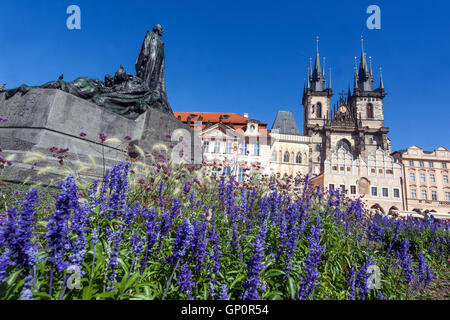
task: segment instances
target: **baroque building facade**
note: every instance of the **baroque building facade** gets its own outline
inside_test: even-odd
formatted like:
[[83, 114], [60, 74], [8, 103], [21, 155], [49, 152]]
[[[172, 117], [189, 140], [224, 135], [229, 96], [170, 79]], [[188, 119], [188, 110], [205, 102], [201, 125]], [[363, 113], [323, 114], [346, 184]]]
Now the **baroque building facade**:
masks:
[[303, 91], [302, 103], [304, 107], [304, 135], [311, 138], [310, 172], [317, 174], [324, 171], [324, 160], [341, 147], [345, 148], [354, 158], [365, 157], [370, 153], [380, 149], [390, 152], [390, 143], [387, 136], [389, 129], [384, 126], [383, 100], [386, 95], [381, 74], [379, 88], [374, 88], [374, 78], [372, 66], [367, 63], [362, 41], [359, 69], [355, 58], [354, 81], [353, 94], [349, 88], [347, 93], [341, 92], [339, 102], [331, 108], [331, 100], [333, 93], [331, 81], [331, 74], [327, 86], [325, 69], [321, 67], [319, 51], [317, 47], [314, 67], [309, 69], [307, 84]]
[[427, 212], [436, 213], [450, 213], [450, 151], [444, 147], [440, 147], [433, 151], [427, 151], [417, 146], [411, 146], [405, 150], [396, 151], [392, 155], [397, 161], [403, 165], [405, 180], [405, 201], [409, 211], [415, 211], [422, 214]]
[[220, 175], [224, 173], [227, 176], [235, 176], [238, 182], [244, 182], [252, 174], [261, 174], [268, 173], [271, 151], [271, 139], [267, 128], [267, 124], [254, 119], [250, 119], [247, 114], [241, 115], [234, 113], [208, 113], [202, 112], [198, 113], [178, 112], [173, 113], [179, 120], [193, 128], [196, 122], [201, 122], [202, 126], [202, 130], [200, 135], [202, 146], [204, 164], [208, 166], [215, 174]]

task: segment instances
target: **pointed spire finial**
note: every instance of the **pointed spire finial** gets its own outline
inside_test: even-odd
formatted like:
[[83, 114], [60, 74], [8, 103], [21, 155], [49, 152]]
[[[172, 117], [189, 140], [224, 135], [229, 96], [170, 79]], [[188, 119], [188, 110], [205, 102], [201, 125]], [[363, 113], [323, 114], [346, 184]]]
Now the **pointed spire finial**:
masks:
[[328, 84], [329, 89], [332, 89], [332, 81], [331, 70], [331, 66], [329, 69], [329, 86]]
[[384, 89], [384, 84], [382, 74], [382, 67], [380, 67], [380, 89]]
[[364, 44], [364, 38], [362, 34], [361, 37], [361, 50], [364, 51], [363, 42]]
[[319, 36], [316, 36], [316, 51], [319, 52]]

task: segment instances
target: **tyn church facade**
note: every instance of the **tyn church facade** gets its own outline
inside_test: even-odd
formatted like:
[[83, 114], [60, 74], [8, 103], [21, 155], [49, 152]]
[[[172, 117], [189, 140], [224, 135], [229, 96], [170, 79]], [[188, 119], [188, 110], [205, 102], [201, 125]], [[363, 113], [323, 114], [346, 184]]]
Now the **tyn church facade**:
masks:
[[384, 124], [383, 100], [386, 94], [381, 73], [379, 88], [373, 89], [374, 78], [371, 63], [369, 68], [362, 42], [359, 69], [355, 57], [354, 82], [353, 94], [348, 87], [348, 93], [342, 92], [337, 104], [331, 107], [331, 100], [333, 93], [331, 82], [331, 74], [327, 85], [326, 81], [325, 68], [321, 68], [319, 52], [317, 47], [314, 67], [309, 67], [307, 84], [303, 91], [302, 103], [304, 107], [304, 135], [311, 137], [310, 154], [310, 172], [317, 174], [324, 171], [324, 160], [341, 147], [347, 150], [354, 158], [365, 157], [379, 149], [390, 153], [390, 142], [387, 136], [389, 129]]

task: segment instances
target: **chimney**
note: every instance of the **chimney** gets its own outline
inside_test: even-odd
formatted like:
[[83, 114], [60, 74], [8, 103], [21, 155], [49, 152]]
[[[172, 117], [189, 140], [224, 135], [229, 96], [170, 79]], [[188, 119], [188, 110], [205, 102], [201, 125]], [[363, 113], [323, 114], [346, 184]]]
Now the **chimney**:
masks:
[[248, 113], [244, 113], [244, 117], [247, 118], [249, 118], [249, 114]]

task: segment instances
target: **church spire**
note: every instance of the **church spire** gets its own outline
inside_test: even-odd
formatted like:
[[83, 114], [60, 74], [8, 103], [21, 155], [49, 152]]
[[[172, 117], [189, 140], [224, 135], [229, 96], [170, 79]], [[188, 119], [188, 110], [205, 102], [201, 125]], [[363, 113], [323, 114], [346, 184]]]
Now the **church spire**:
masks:
[[312, 70], [312, 74], [310, 74], [310, 78], [311, 86], [312, 91], [316, 91], [316, 92], [324, 90], [323, 86], [324, 80], [324, 73], [321, 69], [319, 50], [319, 46], [318, 45], [319, 41], [319, 37], [317, 37], [316, 42], [316, 56], [315, 60], [314, 69]]
[[373, 91], [371, 72], [368, 67], [366, 57], [364, 50], [364, 40], [362, 36], [361, 38], [361, 56], [358, 74], [358, 88], [362, 91]]

